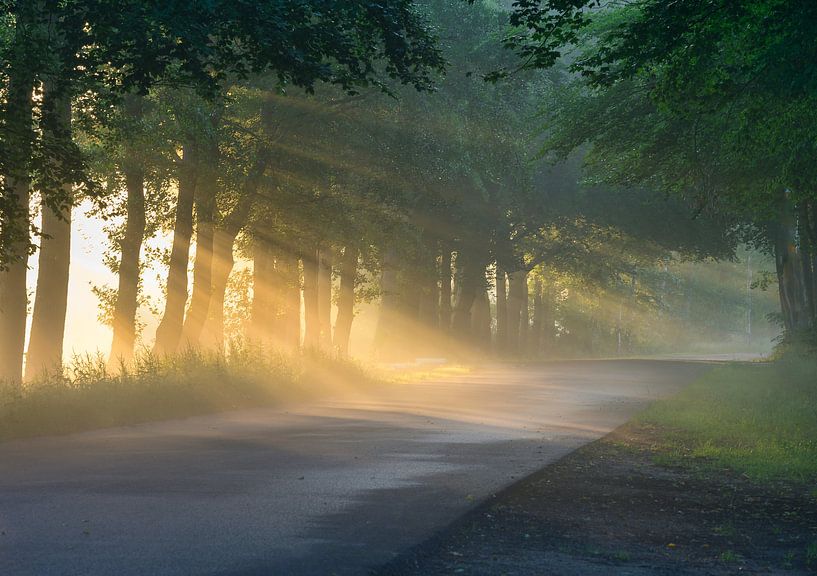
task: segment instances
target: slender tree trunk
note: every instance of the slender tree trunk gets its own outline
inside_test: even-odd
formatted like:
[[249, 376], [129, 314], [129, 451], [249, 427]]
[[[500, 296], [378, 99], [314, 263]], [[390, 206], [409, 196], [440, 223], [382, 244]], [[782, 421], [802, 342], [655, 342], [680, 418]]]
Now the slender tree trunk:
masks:
[[419, 316], [422, 325], [429, 329], [434, 330], [438, 328], [439, 316], [439, 300], [440, 298], [438, 284], [438, 279], [433, 275], [430, 276], [426, 275], [423, 279], [423, 287], [420, 291]]
[[529, 303], [529, 295], [527, 279], [527, 271], [520, 272], [521, 278], [518, 280], [521, 284], [520, 293], [522, 298], [519, 331], [519, 349], [520, 353], [525, 354], [529, 351], [530, 318]]
[[383, 359], [396, 357], [398, 337], [402, 329], [402, 324], [400, 316], [400, 290], [397, 265], [397, 258], [393, 249], [388, 248], [383, 251], [381, 263], [380, 288], [381, 299], [380, 308], [375, 337], [375, 345], [378, 355]]
[[471, 327], [473, 339], [477, 347], [483, 350], [490, 350], [491, 338], [491, 326], [490, 303], [487, 292], [484, 288], [477, 291], [471, 310]]
[[[58, 215], [48, 203], [49, 190], [42, 190], [42, 237], [39, 256], [39, 268], [29, 345], [26, 360], [26, 379], [34, 380], [45, 372], [52, 370], [60, 374], [62, 370], [62, 356], [67, 306], [71, 236], [72, 184], [66, 182], [56, 194], [62, 205]], [[46, 86], [44, 97], [48, 108], [52, 107], [53, 127], [49, 129], [49, 137], [71, 144], [71, 114], [70, 99], [65, 95], [56, 96], [48, 106], [48, 100], [53, 92]]]
[[452, 333], [463, 342], [473, 341], [471, 330], [471, 310], [484, 281], [477, 272], [478, 268], [461, 249], [457, 254], [456, 263], [456, 295], [453, 312], [452, 325]]
[[318, 249], [312, 249], [301, 257], [303, 272], [303, 288], [304, 310], [305, 329], [304, 338], [304, 348], [308, 350], [313, 350], [318, 349], [320, 342], [318, 278], [319, 273], [318, 256]]
[[341, 357], [348, 357], [351, 332], [354, 316], [355, 292], [357, 277], [357, 269], [359, 253], [358, 249], [352, 245], [347, 245], [344, 249], [340, 264], [340, 288], [338, 302], [338, 311], [334, 333], [334, 345], [337, 352]]
[[298, 259], [290, 250], [283, 249], [278, 252], [276, 263], [276, 272], [278, 283], [278, 289], [282, 292], [281, 301], [281, 312], [277, 320], [278, 341], [286, 348], [295, 351], [301, 346], [301, 315], [300, 311], [301, 287]]
[[[13, 60], [10, 64], [6, 109], [6, 123], [3, 136], [8, 139], [7, 156], [4, 160], [7, 168], [4, 180], [4, 200], [0, 214], [0, 240], [3, 249], [0, 271], [0, 380], [17, 384], [21, 382], [22, 376], [27, 310], [27, 294], [26, 283], [28, 254], [30, 239], [29, 190], [30, 186], [29, 165], [34, 137], [32, 122], [32, 96], [34, 85], [34, 76], [32, 70], [21, 62]], [[18, 51], [25, 51], [31, 40], [28, 35], [33, 23], [27, 18], [32, 15], [29, 10], [24, 10], [16, 27], [13, 41]]]
[[812, 326], [817, 330], [817, 201], [810, 202], [809, 218], [810, 224], [809, 228], [810, 232], [811, 260], [810, 264], [812, 271], [812, 285], [811, 290], [815, 298], [815, 306], [814, 315], [812, 319]]
[[509, 274], [507, 307], [508, 315], [508, 352], [513, 355], [520, 355], [525, 351], [521, 349], [520, 335], [523, 316], [523, 309], [525, 292], [524, 279], [525, 274], [524, 271], [517, 271]]
[[812, 232], [810, 224], [808, 203], [803, 200], [798, 207], [798, 236], [800, 240], [801, 253], [800, 262], [802, 272], [805, 314], [809, 317], [803, 322], [811, 328], [816, 327], [815, 320], [817, 316], [817, 293], [815, 289], [815, 271], [812, 266], [815, 250], [812, 240]]
[[332, 277], [333, 259], [331, 248], [327, 246], [318, 250], [319, 265], [318, 274], [318, 286], [317, 288], [318, 304], [319, 345], [322, 350], [329, 351], [332, 349], [332, 333], [331, 318], [332, 296]]
[[496, 351], [501, 354], [507, 350], [508, 346], [508, 318], [507, 295], [507, 284], [505, 271], [497, 265], [496, 270], [496, 280], [495, 284], [496, 288]]
[[199, 345], [202, 332], [208, 317], [213, 289], [213, 260], [215, 227], [214, 222], [215, 200], [215, 182], [203, 182], [197, 187], [195, 203], [196, 211], [196, 249], [193, 273], [193, 287], [191, 301], [183, 327], [183, 345], [194, 348]]
[[253, 297], [251, 305], [251, 312], [250, 335], [251, 339], [266, 346], [273, 341], [277, 327], [274, 322], [275, 312], [275, 291], [279, 288], [276, 284], [276, 277], [275, 260], [272, 247], [269, 243], [256, 238], [253, 247]]
[[258, 154], [258, 158], [247, 177], [238, 202], [232, 210], [224, 219], [222, 226], [213, 230], [213, 257], [211, 267], [211, 277], [212, 291], [207, 320], [203, 332], [203, 343], [212, 349], [224, 350], [224, 306], [227, 286], [235, 264], [233, 252], [236, 239], [249, 218], [254, 203], [256, 193], [268, 161], [267, 149], [261, 149]]
[[775, 258], [781, 309], [786, 330], [789, 335], [794, 335], [809, 327], [803, 276], [802, 255], [797, 245], [796, 222], [791, 204], [787, 194], [782, 198], [780, 212], [781, 216], [775, 232]]
[[443, 246], [441, 250], [440, 265], [439, 315], [439, 328], [444, 333], [448, 333], [451, 327], [452, 317], [452, 256], [451, 252], [447, 247]]
[[235, 263], [233, 253], [234, 244], [236, 236], [225, 230], [215, 229], [213, 239], [213, 254], [211, 274], [212, 282], [212, 290], [208, 312], [208, 317], [202, 332], [201, 341], [206, 347], [217, 350], [223, 350], [225, 345], [224, 338], [224, 307], [227, 286]]
[[177, 201], [172, 248], [170, 258], [166, 288], [167, 294], [164, 313], [157, 330], [154, 353], [161, 355], [172, 354], [177, 351], [182, 335], [185, 308], [188, 296], [188, 268], [193, 226], [193, 207], [196, 185], [196, 172], [193, 146], [188, 144], [184, 147], [182, 164], [179, 168], [178, 186], [179, 192]]
[[470, 340], [471, 330], [471, 309], [474, 303], [476, 296], [476, 290], [471, 284], [460, 283], [452, 315], [452, 333], [461, 340], [466, 342]]
[[[138, 151], [129, 145], [125, 152], [126, 156], [122, 163], [122, 170], [124, 174], [127, 197], [126, 224], [123, 238], [120, 242], [121, 256], [119, 268], [117, 296], [112, 317], [113, 325], [113, 340], [108, 364], [114, 367], [132, 360], [136, 335], [136, 319], [140, 280], [140, 255], [146, 227], [144, 184], [144, 167]], [[125, 115], [137, 131], [143, 114], [143, 100], [141, 96], [129, 95], [124, 102]]]
[[[25, 340], [27, 309], [27, 292], [26, 285], [28, 238], [16, 238], [9, 242], [5, 242], [6, 256], [6, 268], [0, 271], [0, 380], [19, 384], [22, 379], [23, 359]], [[23, 177], [14, 178], [6, 176], [7, 198], [3, 216], [3, 227], [12, 220], [22, 228], [23, 221], [28, 231], [28, 180]]]
[[541, 350], [543, 355], [551, 354], [555, 345], [555, 339], [556, 335], [555, 326], [556, 296], [553, 288], [551, 284], [547, 284], [543, 287], [542, 298], [543, 315], [541, 335], [542, 339], [542, 343]]
[[531, 353], [534, 357], [538, 357], [541, 353], [542, 345], [542, 338], [544, 315], [545, 317], [542, 289], [542, 282], [540, 276], [534, 277], [533, 300], [533, 320], [530, 337], [530, 347]]

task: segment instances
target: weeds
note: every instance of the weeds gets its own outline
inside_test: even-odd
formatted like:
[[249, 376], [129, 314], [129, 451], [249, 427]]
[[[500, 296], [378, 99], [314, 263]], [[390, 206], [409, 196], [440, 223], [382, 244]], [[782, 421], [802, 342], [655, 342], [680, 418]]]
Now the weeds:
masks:
[[228, 354], [189, 349], [175, 356], [158, 357], [148, 353], [139, 354], [133, 361], [112, 372], [103, 357], [90, 355], [75, 357], [61, 373], [51, 373], [23, 386], [0, 386], [0, 440], [70, 432], [201, 414], [246, 407], [275, 405], [286, 401], [308, 399], [338, 386], [361, 387], [376, 379], [357, 364], [312, 354], [292, 357], [246, 345], [232, 345]]

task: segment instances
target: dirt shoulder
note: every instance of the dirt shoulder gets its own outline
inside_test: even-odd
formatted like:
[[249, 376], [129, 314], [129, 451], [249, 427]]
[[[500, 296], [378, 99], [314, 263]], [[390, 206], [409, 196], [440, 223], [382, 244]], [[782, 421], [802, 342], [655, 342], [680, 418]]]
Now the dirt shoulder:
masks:
[[733, 472], [705, 467], [678, 467], [656, 464], [655, 431], [629, 424], [606, 437], [579, 450], [501, 492], [433, 538], [411, 550], [375, 573], [380, 576], [464, 574], [471, 575], [593, 575], [778, 574], [812, 574], [817, 572], [817, 500], [811, 487], [785, 483], [761, 484]]

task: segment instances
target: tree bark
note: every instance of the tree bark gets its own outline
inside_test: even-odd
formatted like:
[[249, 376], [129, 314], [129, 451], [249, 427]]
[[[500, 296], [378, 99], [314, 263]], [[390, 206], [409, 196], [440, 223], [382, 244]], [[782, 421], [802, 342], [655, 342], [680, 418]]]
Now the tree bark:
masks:
[[253, 298], [251, 306], [250, 339], [267, 347], [273, 341], [277, 327], [274, 322], [275, 314], [275, 299], [274, 294], [278, 286], [276, 286], [275, 261], [272, 247], [269, 243], [256, 238], [253, 247]]
[[522, 354], [527, 354], [529, 350], [530, 318], [529, 301], [529, 293], [527, 279], [528, 274], [527, 271], [522, 271], [520, 281], [522, 285], [520, 289], [522, 298], [520, 325], [519, 326], [519, 349]]
[[468, 342], [473, 340], [471, 330], [471, 310], [480, 288], [479, 276], [476, 271], [477, 267], [471, 262], [463, 251], [458, 251], [456, 261], [456, 295], [453, 312], [452, 325], [452, 332], [461, 342]]
[[334, 348], [341, 357], [348, 357], [352, 325], [354, 317], [355, 291], [357, 280], [357, 271], [359, 252], [355, 246], [347, 245], [344, 249], [340, 263], [340, 288], [338, 300], [338, 311], [334, 333]]
[[786, 331], [791, 336], [795, 335], [810, 327], [808, 319], [808, 307], [805, 295], [802, 260], [802, 256], [797, 244], [796, 224], [793, 208], [786, 192], [781, 201], [779, 221], [776, 226], [775, 235], [775, 259], [781, 310]]
[[161, 355], [174, 354], [178, 349], [182, 334], [185, 308], [188, 296], [188, 268], [193, 226], [193, 208], [196, 185], [195, 153], [192, 144], [184, 145], [182, 164], [179, 168], [178, 187], [179, 192], [177, 201], [172, 248], [169, 265], [166, 288], [167, 293], [164, 313], [157, 329], [154, 353]]
[[541, 353], [542, 345], [542, 337], [544, 317], [545, 316], [542, 289], [542, 281], [538, 276], [534, 278], [533, 299], [533, 306], [534, 310], [530, 338], [530, 349], [531, 353], [534, 357], [538, 357]]
[[[30, 184], [29, 167], [34, 137], [32, 124], [34, 76], [30, 68], [13, 59], [10, 65], [7, 93], [5, 136], [8, 140], [4, 193], [5, 199], [0, 216], [0, 239], [2, 243], [2, 266], [0, 270], [0, 380], [17, 384], [21, 383], [22, 377], [27, 311], [27, 292], [26, 283], [30, 225], [29, 204]], [[34, 25], [28, 21], [29, 11], [25, 9], [15, 29], [14, 43], [17, 50], [24, 51], [30, 40], [27, 29]]]
[[[57, 214], [49, 204], [47, 197], [50, 191], [42, 190], [42, 239], [40, 248], [38, 274], [29, 345], [26, 360], [26, 380], [33, 380], [50, 371], [62, 374], [62, 356], [67, 308], [71, 238], [72, 184], [61, 184], [62, 189], [58, 194], [67, 200]], [[55, 126], [51, 137], [63, 139], [70, 143], [71, 135], [71, 111], [70, 100], [65, 96], [60, 96], [53, 104]], [[43, 98], [49, 98], [47, 89]]]
[[233, 250], [236, 236], [227, 230], [215, 229], [213, 235], [213, 257], [211, 267], [212, 291], [208, 311], [208, 316], [200, 340], [203, 345], [214, 350], [224, 350], [224, 306], [229, 279], [235, 264]]
[[815, 248], [812, 239], [812, 233], [809, 215], [808, 203], [804, 201], [797, 206], [798, 214], [798, 233], [801, 251], [800, 263], [802, 270], [805, 312], [808, 317], [804, 322], [811, 328], [816, 327], [815, 320], [817, 316], [817, 291], [815, 291], [815, 271], [812, 265], [814, 260]]
[[303, 347], [308, 350], [318, 349], [320, 342], [318, 278], [318, 249], [313, 249], [303, 255], [301, 259], [303, 271], [303, 290], [305, 330]]
[[483, 350], [490, 350], [491, 340], [491, 326], [490, 303], [487, 290], [483, 288], [477, 291], [471, 310], [471, 326], [473, 338], [477, 347]]
[[522, 308], [526, 306], [526, 271], [519, 270], [509, 274], [508, 300], [507, 304], [508, 316], [508, 353], [515, 355], [520, 355], [524, 353], [524, 342], [521, 338], [522, 330], [522, 322], [527, 319], [527, 312]]
[[281, 291], [281, 311], [277, 319], [277, 342], [287, 349], [295, 351], [299, 349], [301, 342], [301, 314], [300, 310], [301, 292], [301, 286], [298, 259], [290, 250], [283, 248], [278, 251], [275, 268], [277, 281], [277, 289]]
[[[113, 339], [108, 365], [115, 367], [130, 361], [133, 357], [136, 334], [136, 319], [140, 279], [140, 257], [146, 226], [144, 183], [144, 167], [138, 151], [129, 145], [125, 150], [125, 157], [122, 162], [122, 170], [124, 174], [127, 197], [126, 225], [124, 235], [120, 243], [121, 255], [119, 268], [117, 296], [112, 317], [113, 331]], [[141, 121], [143, 113], [143, 98], [137, 95], [129, 95], [125, 98], [124, 111], [128, 122], [134, 125]]]
[[215, 182], [210, 180], [201, 183], [197, 188], [195, 201], [196, 215], [196, 249], [193, 273], [193, 288], [191, 301], [183, 327], [182, 345], [194, 348], [199, 346], [201, 335], [207, 320], [213, 291], [213, 261], [215, 226], [214, 222], [215, 202]]
[[319, 265], [318, 274], [318, 284], [317, 288], [318, 304], [319, 346], [323, 351], [328, 351], [332, 350], [332, 333], [331, 318], [332, 296], [332, 278], [333, 258], [330, 246], [326, 246], [318, 250]]
[[498, 353], [502, 354], [508, 349], [508, 318], [507, 295], [507, 283], [505, 271], [497, 265], [496, 272], [496, 320], [497, 324], [496, 329], [496, 349]]
[[204, 343], [209, 347], [220, 350], [224, 350], [224, 305], [228, 283], [235, 264], [233, 252], [236, 239], [247, 222], [255, 202], [255, 196], [266, 168], [269, 156], [267, 150], [261, 150], [255, 163], [248, 174], [238, 201], [221, 226], [213, 230], [212, 292], [204, 334]]
[[440, 261], [440, 279], [439, 302], [439, 328], [445, 335], [451, 330], [452, 315], [452, 255], [450, 250], [446, 247], [442, 245]]
[[388, 248], [383, 251], [381, 261], [380, 290], [381, 302], [375, 337], [375, 345], [377, 352], [381, 359], [392, 359], [396, 357], [397, 348], [396, 344], [402, 328], [402, 324], [400, 316], [400, 300], [397, 264], [397, 258], [393, 249]]

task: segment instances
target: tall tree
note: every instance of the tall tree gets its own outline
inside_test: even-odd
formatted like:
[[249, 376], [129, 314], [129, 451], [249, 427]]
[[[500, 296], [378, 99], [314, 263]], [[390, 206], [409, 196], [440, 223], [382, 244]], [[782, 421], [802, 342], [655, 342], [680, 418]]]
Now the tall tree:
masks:
[[[71, 182], [55, 183], [62, 188], [60, 194], [41, 193], [41, 208], [42, 220], [37, 282], [28, 349], [26, 357], [26, 380], [34, 380], [45, 372], [61, 372], [65, 327], [68, 299], [69, 267], [71, 248], [71, 221], [73, 197]], [[46, 139], [52, 141], [55, 146], [71, 146], [71, 107], [68, 95], [55, 93], [53, 87], [46, 86], [43, 97], [48, 104], [43, 124], [48, 131]], [[58, 210], [52, 209], [53, 200], [60, 197], [66, 200]]]
[[[108, 362], [113, 366], [130, 361], [133, 354], [136, 335], [136, 319], [140, 282], [140, 259], [146, 227], [145, 186], [145, 169], [142, 150], [127, 140], [123, 150], [121, 165], [127, 197], [126, 210], [126, 222], [123, 236], [120, 241], [120, 260], [118, 270], [118, 287], [112, 315], [113, 339]], [[141, 132], [144, 113], [144, 99], [138, 95], [129, 95], [125, 100], [123, 109], [125, 129], [136, 134]]]

